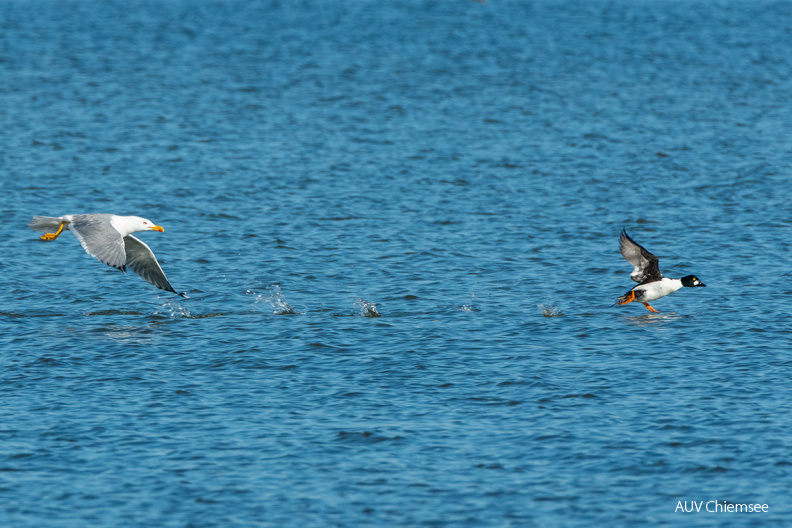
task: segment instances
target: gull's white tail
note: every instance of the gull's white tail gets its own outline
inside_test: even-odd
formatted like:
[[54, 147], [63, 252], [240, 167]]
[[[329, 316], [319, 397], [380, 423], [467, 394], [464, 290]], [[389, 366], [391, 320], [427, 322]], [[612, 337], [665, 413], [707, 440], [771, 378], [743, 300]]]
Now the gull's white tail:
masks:
[[57, 230], [62, 222], [59, 218], [36, 215], [28, 222], [28, 227], [36, 231], [47, 232]]

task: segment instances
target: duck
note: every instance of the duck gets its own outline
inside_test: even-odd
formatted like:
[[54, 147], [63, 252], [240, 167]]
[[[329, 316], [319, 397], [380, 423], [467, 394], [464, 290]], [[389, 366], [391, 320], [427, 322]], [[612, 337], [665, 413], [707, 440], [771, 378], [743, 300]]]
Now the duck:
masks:
[[648, 303], [664, 297], [684, 287], [703, 287], [707, 286], [695, 275], [687, 275], [678, 279], [664, 277], [659, 269], [659, 258], [637, 243], [627, 233], [623, 228], [619, 238], [620, 251], [623, 256], [634, 268], [629, 277], [638, 284], [616, 300], [616, 304], [625, 305], [634, 301], [640, 302], [651, 312], [660, 313]]

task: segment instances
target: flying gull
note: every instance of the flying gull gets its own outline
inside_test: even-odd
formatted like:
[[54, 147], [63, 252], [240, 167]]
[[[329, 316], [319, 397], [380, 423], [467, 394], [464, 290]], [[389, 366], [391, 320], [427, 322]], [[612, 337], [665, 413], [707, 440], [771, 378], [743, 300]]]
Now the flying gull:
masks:
[[186, 297], [185, 293], [177, 293], [170, 284], [150, 248], [143, 242], [130, 234], [151, 230], [163, 232], [163, 228], [146, 219], [135, 216], [120, 216], [109, 214], [76, 214], [57, 217], [34, 216], [28, 224], [31, 229], [45, 232], [41, 239], [47, 241], [55, 240], [65, 230], [72, 231], [88, 254], [108, 265], [125, 272], [127, 267], [139, 276], [156, 287]]

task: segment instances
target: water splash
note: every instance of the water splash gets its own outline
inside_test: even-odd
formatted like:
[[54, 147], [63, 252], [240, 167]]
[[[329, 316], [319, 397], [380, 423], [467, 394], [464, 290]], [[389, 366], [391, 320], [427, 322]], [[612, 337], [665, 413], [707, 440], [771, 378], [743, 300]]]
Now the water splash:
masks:
[[187, 307], [183, 305], [180, 301], [169, 296], [155, 312], [153, 315], [165, 315], [171, 318], [192, 318], [192, 314]]
[[564, 315], [560, 307], [552, 304], [538, 304], [537, 306], [541, 312], [544, 317], [559, 317]]
[[649, 313], [631, 316], [625, 316], [625, 319], [631, 324], [641, 326], [662, 324], [674, 320], [691, 318], [694, 316], [688, 315], [683, 315], [672, 312], [668, 312], [664, 313]]
[[457, 308], [459, 311], [470, 312], [477, 312], [481, 310], [475, 305], [476, 297], [475, 293], [471, 293], [470, 298], [470, 302], [462, 305]]
[[254, 307], [262, 303], [266, 303], [270, 305], [275, 315], [289, 315], [301, 313], [292, 308], [285, 299], [285, 296], [282, 290], [278, 284], [274, 284], [267, 286], [267, 294], [259, 294], [251, 290], [247, 290], [247, 293], [255, 295]]
[[361, 316], [366, 317], [381, 317], [381, 315], [377, 308], [374, 304], [359, 298], [355, 300], [354, 305], [358, 309]]

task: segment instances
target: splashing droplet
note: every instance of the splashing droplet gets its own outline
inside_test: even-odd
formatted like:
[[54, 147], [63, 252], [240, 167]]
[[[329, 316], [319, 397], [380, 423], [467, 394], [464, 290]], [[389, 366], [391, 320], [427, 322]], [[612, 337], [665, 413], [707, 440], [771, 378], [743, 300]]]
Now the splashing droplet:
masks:
[[354, 304], [358, 309], [360, 314], [364, 317], [381, 317], [381, 315], [377, 309], [376, 305], [362, 299], [356, 299]]
[[245, 292], [255, 295], [254, 305], [258, 305], [265, 302], [270, 305], [275, 315], [290, 315], [299, 313], [292, 308], [285, 299], [285, 296], [282, 290], [278, 284], [267, 285], [268, 294], [258, 294], [250, 289]]
[[563, 313], [560, 307], [550, 304], [539, 304], [537, 305], [541, 312], [544, 317], [556, 317], [563, 316]]
[[166, 315], [172, 318], [192, 318], [192, 315], [188, 308], [182, 305], [180, 301], [169, 297], [163, 303], [154, 313], [154, 315]]
[[476, 306], [476, 297], [475, 293], [471, 292], [470, 298], [470, 302], [457, 307], [458, 311], [471, 312], [477, 312], [481, 310]]

